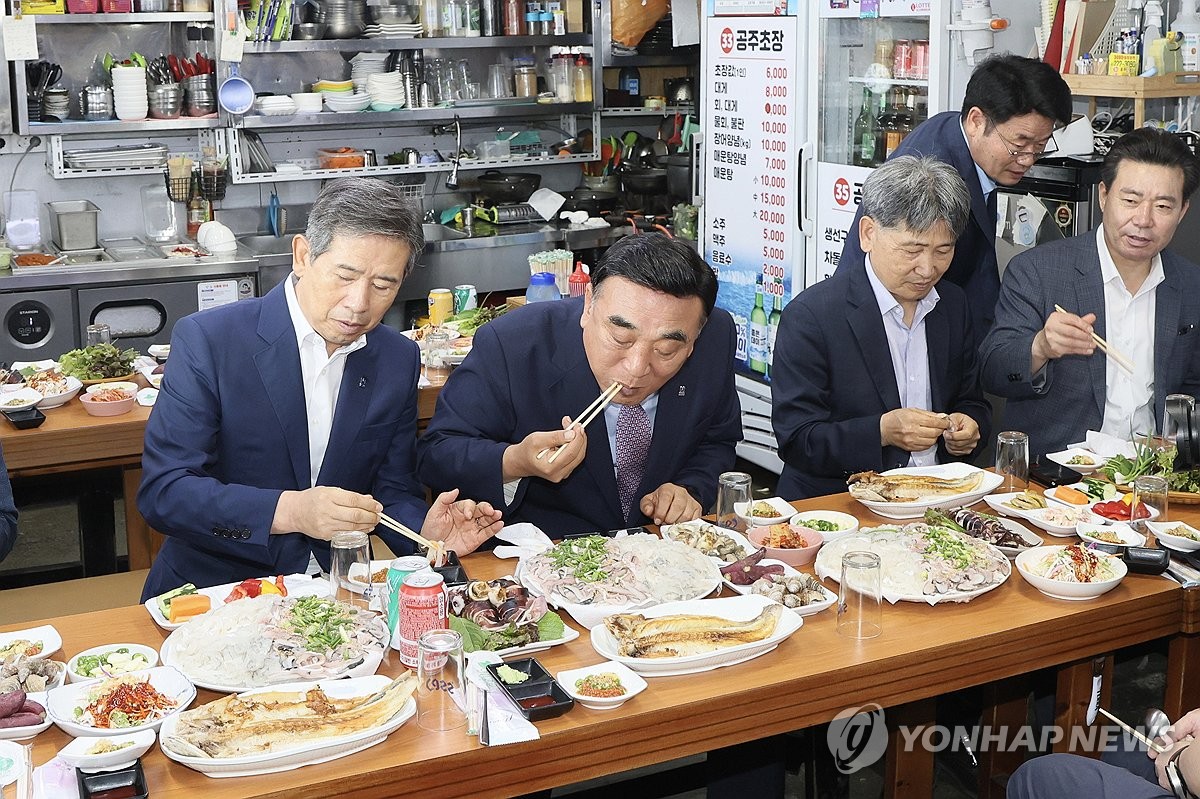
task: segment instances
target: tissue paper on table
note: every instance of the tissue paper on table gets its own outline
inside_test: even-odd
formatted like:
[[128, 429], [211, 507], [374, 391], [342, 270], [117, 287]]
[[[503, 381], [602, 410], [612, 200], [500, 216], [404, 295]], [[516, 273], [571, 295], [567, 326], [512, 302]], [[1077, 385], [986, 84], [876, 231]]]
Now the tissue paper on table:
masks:
[[1136, 458], [1136, 448], [1131, 441], [1095, 431], [1087, 431], [1084, 442], [1071, 444], [1070, 448], [1083, 448], [1091, 451], [1104, 458], [1110, 458], [1117, 455], [1122, 455], [1131, 459]]
[[554, 545], [550, 538], [543, 533], [538, 527], [530, 523], [517, 523], [503, 527], [494, 537], [507, 542], [514, 546], [498, 546], [493, 550], [496, 556], [502, 558], [511, 558], [530, 557], [552, 549]]

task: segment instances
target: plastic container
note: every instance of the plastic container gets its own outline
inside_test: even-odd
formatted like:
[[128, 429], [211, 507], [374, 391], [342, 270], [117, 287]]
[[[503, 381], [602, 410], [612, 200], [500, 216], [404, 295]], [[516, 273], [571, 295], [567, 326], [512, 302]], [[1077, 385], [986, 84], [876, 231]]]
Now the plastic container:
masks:
[[133, 4], [132, 0], [102, 0], [101, 6], [104, 13], [132, 13], [133, 9]]
[[99, 0], [67, 0], [67, 11], [72, 14], [97, 13], [99, 9]]
[[526, 303], [531, 303], [562, 299], [556, 285], [555, 274], [547, 272], [539, 272], [531, 275], [529, 286], [526, 293]]
[[323, 148], [317, 150], [318, 168], [327, 169], [363, 168], [366, 163], [366, 155], [364, 151], [353, 148], [344, 147], [332, 149]]
[[32, 190], [17, 190], [5, 193], [4, 198], [5, 235], [10, 246], [18, 250], [25, 250], [39, 248], [42, 240], [41, 236], [38, 194]]
[[62, 250], [68, 251], [94, 249], [98, 247], [98, 215], [101, 209], [89, 200], [71, 200], [45, 203], [50, 213], [50, 224], [52, 240]]
[[515, 95], [519, 97], [536, 97], [538, 93], [537, 88], [537, 72], [536, 67], [528, 65], [516, 66], [514, 72], [515, 86], [516, 90]]

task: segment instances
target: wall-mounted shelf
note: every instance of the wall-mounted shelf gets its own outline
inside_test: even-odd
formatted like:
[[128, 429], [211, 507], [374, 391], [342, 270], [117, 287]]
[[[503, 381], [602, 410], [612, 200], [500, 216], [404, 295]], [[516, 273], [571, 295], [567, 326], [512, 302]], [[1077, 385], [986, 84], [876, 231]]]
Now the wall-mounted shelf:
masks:
[[420, 108], [383, 112], [366, 111], [353, 113], [339, 113], [325, 112], [304, 115], [276, 116], [251, 115], [241, 119], [241, 126], [250, 129], [309, 129], [325, 127], [344, 127], [354, 125], [389, 126], [402, 126], [408, 124], [424, 124], [444, 122], [457, 116], [461, 120], [479, 119], [547, 117], [564, 115], [591, 114], [592, 108], [590, 103], [533, 103], [518, 105]]
[[28, 123], [27, 135], [60, 134], [77, 134], [81, 135], [100, 134], [142, 134], [150, 132], [190, 131], [212, 129], [219, 127], [219, 120], [214, 114], [211, 118], [182, 117], [178, 119], [148, 119], [140, 121], [123, 121], [114, 119], [106, 121], [91, 121], [73, 120], [55, 123], [37, 122]]
[[1068, 74], [1062, 76], [1074, 95], [1089, 98], [1089, 117], [1096, 114], [1096, 97], [1105, 97], [1129, 99], [1134, 100], [1134, 128], [1141, 128], [1145, 121], [1145, 101], [1149, 99], [1171, 99], [1181, 97], [1200, 96], [1200, 72], [1180, 72], [1151, 78]]
[[355, 39], [265, 42], [245, 44], [244, 54], [295, 53], [326, 51], [371, 51], [447, 49], [510, 48], [549, 46], [579, 46], [591, 44], [591, 37], [586, 34], [569, 34], [558, 36], [447, 37], [427, 38], [359, 38]]
[[694, 104], [686, 106], [668, 106], [662, 109], [656, 109], [640, 107], [619, 108], [606, 108], [600, 111], [601, 117], [663, 117], [675, 114], [695, 115], [696, 111]]
[[106, 13], [86, 14], [34, 15], [38, 27], [49, 24], [54, 25], [83, 25], [121, 23], [126, 23], [213, 22], [213, 12], [147, 12], [145, 13]]

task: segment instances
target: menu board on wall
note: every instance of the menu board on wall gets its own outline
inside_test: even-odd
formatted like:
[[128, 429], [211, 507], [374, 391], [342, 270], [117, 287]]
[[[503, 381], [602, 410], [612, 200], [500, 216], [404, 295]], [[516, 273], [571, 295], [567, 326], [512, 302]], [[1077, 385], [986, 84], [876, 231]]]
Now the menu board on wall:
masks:
[[782, 306], [802, 286], [804, 249], [799, 228], [798, 143], [804, 118], [802, 82], [796, 61], [803, 49], [796, 17], [708, 18], [705, 41], [709, 52], [703, 118], [706, 146], [704, 185], [705, 208], [704, 255], [719, 274], [718, 304], [734, 316], [738, 334], [737, 366], [744, 372], [768, 380], [774, 332]]
[[862, 185], [873, 170], [867, 167], [859, 167], [834, 163], [818, 162], [816, 170], [816, 188], [815, 195], [816, 217], [819, 221], [818, 228], [814, 232], [816, 256], [807, 276], [807, 285], [811, 285], [832, 275], [838, 266], [845, 239], [860, 204]]

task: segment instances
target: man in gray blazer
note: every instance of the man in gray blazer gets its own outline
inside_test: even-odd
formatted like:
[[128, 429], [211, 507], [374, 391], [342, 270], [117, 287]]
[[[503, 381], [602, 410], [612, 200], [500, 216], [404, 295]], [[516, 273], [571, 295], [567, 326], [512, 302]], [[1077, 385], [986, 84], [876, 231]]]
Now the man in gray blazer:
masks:
[[[1004, 275], [994, 326], [981, 345], [983, 388], [1008, 399], [1003, 428], [1027, 432], [1032, 457], [1060, 450], [1095, 429], [1121, 438], [1159, 428], [1166, 394], [1198, 394], [1200, 384], [1200, 267], [1165, 249], [1188, 208], [1188, 200], [1200, 182], [1200, 162], [1178, 137], [1156, 129], [1140, 128], [1118, 139], [1104, 160], [1099, 196], [1104, 222], [1098, 230], [1034, 248], [1012, 259]], [[1093, 332], [1129, 360], [1108, 356], [1096, 347]]]

